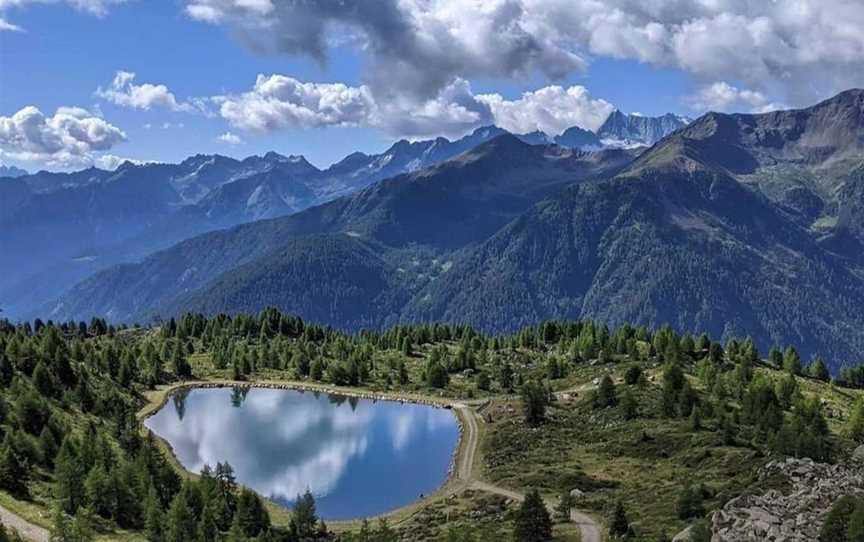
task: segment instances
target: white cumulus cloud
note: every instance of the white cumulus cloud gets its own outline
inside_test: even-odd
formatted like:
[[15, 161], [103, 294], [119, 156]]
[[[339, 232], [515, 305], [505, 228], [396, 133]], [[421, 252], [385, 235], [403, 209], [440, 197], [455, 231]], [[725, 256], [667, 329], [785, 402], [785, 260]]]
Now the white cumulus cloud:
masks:
[[166, 85], [145, 83], [140, 85], [134, 83], [136, 73], [122, 70], [117, 72], [109, 87], [103, 89], [100, 85], [97, 89], [95, 95], [114, 104], [135, 109], [148, 110], [155, 108], [162, 108], [174, 111], [181, 111], [190, 112], [196, 109], [191, 103], [180, 102]]
[[751, 112], [758, 113], [776, 110], [784, 108], [783, 104], [771, 102], [762, 92], [745, 89], [740, 89], [726, 82], [721, 81], [702, 87], [695, 95], [690, 98], [690, 103], [694, 110], [701, 111], [740, 112]]
[[805, 105], [848, 87], [864, 85], [864, 12], [860, 0], [356, 0], [321, 0], [302, 2], [287, 0], [186, 0], [186, 13], [193, 19], [225, 26], [254, 50], [306, 55], [325, 61], [337, 41], [344, 46], [346, 34], [364, 57], [363, 82], [380, 101], [389, 96], [410, 94], [431, 100], [457, 79], [508, 78], [537, 74], [553, 80], [582, 71], [597, 57], [634, 60], [656, 66], [682, 69], [704, 84], [726, 80], [792, 105]]
[[572, 86], [567, 88], [552, 85], [530, 92], [526, 92], [517, 100], [508, 100], [497, 94], [478, 95], [477, 99], [489, 106], [497, 125], [511, 132], [524, 133], [539, 130], [552, 135], [560, 134], [569, 127], [576, 126], [590, 130], [597, 130], [615, 108], [612, 104], [602, 99], [592, 98], [588, 90], [582, 86]]
[[352, 87], [339, 83], [308, 83], [283, 75], [259, 75], [252, 90], [238, 95], [217, 97], [212, 99], [220, 106], [220, 114], [232, 125], [242, 129], [262, 132], [288, 128], [311, 128], [327, 126], [354, 126], [366, 124], [375, 105], [367, 87]]
[[212, 98], [219, 105], [221, 115], [233, 127], [241, 130], [264, 132], [286, 129], [338, 126], [360, 126], [380, 129], [392, 136], [414, 138], [436, 136], [458, 137], [482, 125], [495, 124], [516, 133], [540, 130], [555, 135], [574, 125], [593, 130], [598, 128], [614, 108], [609, 102], [592, 97], [587, 89], [581, 86], [562, 87], [553, 85], [524, 93], [519, 99], [509, 100], [498, 94], [474, 94], [469, 83], [463, 79], [457, 79], [444, 87], [433, 97], [421, 98], [411, 95], [400, 95], [381, 100], [366, 85], [352, 86], [336, 83], [308, 83], [283, 75], [259, 75], [252, 90], [243, 93]]
[[217, 139], [221, 142], [231, 145], [240, 145], [244, 143], [244, 140], [238, 135], [228, 131], [218, 136]]
[[92, 164], [96, 152], [109, 150], [126, 139], [125, 133], [108, 122], [84, 109], [75, 107], [59, 107], [53, 116], [47, 117], [35, 106], [27, 106], [10, 116], [0, 116], [0, 150], [5, 156], [18, 160], [41, 162], [49, 166], [66, 167]]

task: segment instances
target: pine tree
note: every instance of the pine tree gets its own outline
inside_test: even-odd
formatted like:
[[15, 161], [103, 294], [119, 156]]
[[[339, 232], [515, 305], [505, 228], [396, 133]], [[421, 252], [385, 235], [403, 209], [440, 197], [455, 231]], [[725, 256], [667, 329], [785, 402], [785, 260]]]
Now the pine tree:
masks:
[[638, 403], [630, 389], [626, 389], [621, 397], [620, 406], [625, 419], [630, 420], [639, 416], [639, 408]]
[[39, 450], [43, 465], [50, 467], [53, 467], [55, 458], [58, 451], [58, 446], [52, 431], [46, 426], [43, 429], [39, 436]]
[[547, 510], [538, 491], [533, 489], [526, 495], [525, 499], [517, 512], [514, 524], [514, 537], [517, 542], [544, 542], [552, 539], [552, 523]]
[[245, 535], [251, 538], [258, 536], [261, 532], [270, 528], [270, 518], [261, 501], [257, 495], [248, 489], [242, 488], [237, 503], [237, 509], [235, 517]]
[[544, 386], [536, 382], [528, 382], [522, 386], [522, 398], [523, 410], [526, 422], [530, 425], [534, 426], [538, 425], [544, 421], [546, 409], [549, 400], [547, 391]]
[[217, 540], [218, 528], [216, 521], [215, 514], [211, 505], [209, 504], [204, 507], [198, 523], [197, 530], [198, 542], [208, 542]]
[[145, 505], [145, 532], [149, 542], [163, 542], [164, 538], [164, 515], [156, 488], [151, 485], [149, 489]]
[[800, 375], [802, 371], [802, 364], [800, 356], [796, 349], [790, 345], [785, 351], [783, 357], [783, 366], [784, 370], [793, 375]]
[[0, 450], [0, 488], [4, 489], [15, 496], [20, 497], [26, 497], [28, 493], [26, 482], [29, 478], [28, 473], [29, 469], [26, 463], [16, 451], [12, 444], [11, 434], [7, 434]]
[[35, 368], [32, 375], [32, 379], [34, 386], [41, 395], [45, 397], [53, 397], [57, 391], [55, 382], [50, 372], [45, 365], [45, 364], [40, 361]]
[[593, 405], [596, 409], [614, 406], [617, 402], [615, 387], [614, 383], [609, 375], [604, 375], [599, 384], [594, 397]]
[[315, 502], [314, 498], [308, 489], [302, 496], [298, 496], [294, 506], [292, 518], [292, 525], [294, 526], [295, 534], [301, 538], [305, 537], [309, 537], [314, 534], [317, 521], [318, 521]]
[[816, 358], [810, 365], [807, 371], [810, 376], [815, 379], [827, 382], [830, 378], [830, 373], [827, 366], [822, 358]]
[[74, 514], [83, 501], [84, 495], [84, 479], [85, 475], [82, 463], [79, 459], [79, 453], [76, 440], [71, 436], [67, 436], [63, 441], [55, 460], [54, 476], [55, 480], [54, 495], [63, 511], [69, 514]]
[[683, 489], [679, 495], [677, 503], [677, 514], [680, 519], [685, 520], [693, 517], [697, 517], [704, 514], [703, 502], [701, 490], [697, 487], [692, 486], [688, 486]]
[[625, 537], [629, 536], [631, 529], [627, 515], [623, 503], [619, 499], [615, 505], [609, 519], [609, 534], [611, 538], [620, 537]]
[[864, 399], [859, 399], [856, 403], [848, 421], [846, 429], [848, 437], [858, 442], [864, 441]]
[[167, 527], [166, 531], [165, 542], [188, 542], [195, 539], [197, 527], [190, 505], [188, 498], [188, 491], [186, 486], [174, 497], [166, 517]]

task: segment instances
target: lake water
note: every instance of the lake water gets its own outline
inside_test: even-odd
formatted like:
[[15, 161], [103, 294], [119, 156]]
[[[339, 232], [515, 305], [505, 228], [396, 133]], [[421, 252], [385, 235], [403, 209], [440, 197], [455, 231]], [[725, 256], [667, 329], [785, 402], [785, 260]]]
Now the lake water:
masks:
[[183, 467], [198, 473], [205, 466], [227, 461], [233, 466], [238, 482], [289, 507], [298, 495], [309, 489], [315, 495], [319, 513], [324, 519], [346, 519], [367, 517], [395, 509], [434, 491], [445, 481], [459, 437], [458, 424], [452, 411], [424, 405], [362, 399], [300, 391], [257, 388], [205, 388], [180, 391], [161, 409], [144, 422], [147, 427], [170, 443]]

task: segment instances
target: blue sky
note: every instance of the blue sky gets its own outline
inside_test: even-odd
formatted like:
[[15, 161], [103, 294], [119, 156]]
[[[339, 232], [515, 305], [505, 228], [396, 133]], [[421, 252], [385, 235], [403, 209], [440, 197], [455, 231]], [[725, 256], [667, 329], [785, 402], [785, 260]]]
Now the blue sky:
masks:
[[[540, 128], [553, 133], [575, 123], [594, 129], [611, 108], [651, 115], [673, 112], [694, 116], [706, 110], [755, 111], [810, 103], [859, 82], [862, 42], [851, 42], [840, 21], [831, 22], [829, 16], [843, 16], [851, 3], [840, 0], [811, 4], [812, 12], [797, 23], [788, 14], [731, 0], [725, 9], [694, 4], [690, 10], [677, 9], [675, 0], [658, 0], [654, 12], [635, 7], [639, 2], [616, 0], [599, 9], [596, 2], [541, 0], [375, 0], [358, 0], [356, 8], [348, 11], [336, 0], [300, 4], [285, 0], [0, 0], [0, 57], [0, 161], [30, 169], [68, 169], [124, 159], [178, 161], [197, 152], [242, 156], [274, 150], [284, 154], [301, 154], [323, 167], [353, 151], [379, 152], [399, 137], [457, 136], [483, 123], [494, 122], [514, 131]], [[790, 37], [806, 25], [820, 32], [825, 61], [804, 52], [806, 35], [789, 51]], [[110, 96], [106, 93], [119, 70], [136, 74]], [[579, 18], [570, 23], [554, 11], [564, 5]], [[165, 87], [131, 97], [143, 83]], [[780, 53], [793, 59], [777, 67]], [[777, 33], [777, 40], [765, 39], [768, 31]], [[56, 114], [58, 108], [83, 108]]]

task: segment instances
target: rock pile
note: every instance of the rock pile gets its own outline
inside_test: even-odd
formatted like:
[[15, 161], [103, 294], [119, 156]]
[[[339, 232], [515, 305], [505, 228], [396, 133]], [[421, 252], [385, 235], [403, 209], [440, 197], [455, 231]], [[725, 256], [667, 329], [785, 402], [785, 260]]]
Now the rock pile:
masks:
[[772, 461], [760, 470], [760, 479], [765, 480], [779, 475], [786, 478], [791, 486], [789, 491], [770, 490], [763, 495], [744, 495], [731, 500], [712, 516], [712, 542], [811, 542], [817, 539], [826, 513], [837, 499], [844, 495], [864, 496], [864, 466], [854, 463], [833, 465], [816, 463], [811, 460], [790, 458], [784, 461]]

